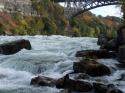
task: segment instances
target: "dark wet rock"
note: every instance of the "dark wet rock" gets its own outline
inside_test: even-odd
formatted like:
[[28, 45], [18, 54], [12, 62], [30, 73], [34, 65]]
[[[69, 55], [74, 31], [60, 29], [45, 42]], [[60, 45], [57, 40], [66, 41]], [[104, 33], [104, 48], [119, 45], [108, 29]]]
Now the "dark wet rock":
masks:
[[120, 46], [125, 45], [125, 26], [121, 26], [117, 31], [117, 44]]
[[103, 49], [107, 49], [109, 51], [118, 51], [118, 48], [123, 45], [125, 45], [125, 26], [120, 27], [117, 31], [117, 38], [112, 39], [110, 40], [105, 43], [101, 44], [101, 47], [99, 48]]
[[30, 50], [31, 50], [31, 45], [29, 41], [30, 40], [26, 40], [23, 39], [14, 41], [8, 43], [0, 44], [0, 54], [8, 55], [17, 53], [18, 52], [22, 49], [24, 48]]
[[100, 49], [105, 49], [109, 51], [118, 51], [119, 44], [118, 46], [117, 41], [116, 39], [113, 39], [109, 41], [101, 46]]
[[74, 78], [77, 79], [89, 79], [90, 77], [90, 76], [84, 73], [78, 73], [76, 77]]
[[68, 75], [64, 76], [64, 77], [57, 80], [56, 87], [59, 89], [63, 88], [61, 89], [67, 89], [71, 91], [78, 92], [88, 92], [92, 90], [93, 88], [91, 84], [87, 82], [76, 80], [69, 79], [69, 75]]
[[124, 46], [120, 46], [119, 48], [118, 55], [118, 61], [121, 63], [125, 64], [125, 44]]
[[84, 57], [97, 58], [116, 58], [116, 52], [111, 51], [111, 52], [104, 49], [99, 49], [101, 50], [85, 50], [79, 51], [76, 53], [76, 57]]
[[110, 38], [108, 38], [105, 34], [101, 34], [97, 36], [99, 37], [98, 38], [97, 45], [103, 45], [109, 41], [110, 40], [112, 39]]
[[116, 85], [110, 84], [106, 86], [108, 87], [108, 89], [106, 93], [124, 93], [119, 89], [114, 86]]
[[62, 90], [58, 93], [71, 93], [73, 92], [67, 89], [63, 89], [65, 90]]
[[116, 80], [118, 80], [125, 81], [125, 74], [121, 74], [119, 79]]
[[97, 62], [94, 60], [84, 60], [80, 62], [74, 62], [73, 67], [74, 73], [85, 73], [91, 76], [97, 76], [110, 75], [111, 74], [110, 69], [106, 66]]
[[55, 86], [56, 82], [56, 80], [48, 77], [42, 76], [37, 76], [39, 77], [32, 78], [30, 85], [31, 83], [31, 85], [44, 86]]
[[114, 86], [116, 85], [110, 84], [106, 85], [101, 83], [93, 83], [94, 89], [96, 93], [124, 93], [119, 89]]
[[101, 83], [93, 83], [93, 87], [94, 87], [96, 93], [106, 93], [108, 89], [107, 86]]
[[122, 93], [124, 92], [119, 89], [111, 89], [106, 92], [107, 93]]
[[120, 63], [114, 64], [120, 69], [124, 69], [125, 68], [125, 64], [123, 64], [122, 62]]

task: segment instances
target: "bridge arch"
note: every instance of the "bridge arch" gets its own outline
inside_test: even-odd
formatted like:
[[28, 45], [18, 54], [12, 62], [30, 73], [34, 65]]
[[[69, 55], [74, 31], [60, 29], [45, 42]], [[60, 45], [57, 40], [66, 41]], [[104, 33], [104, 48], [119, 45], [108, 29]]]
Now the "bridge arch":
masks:
[[[123, 4], [119, 1], [121, 0], [56, 0], [59, 2], [60, 1], [61, 2], [65, 2], [66, 8], [67, 13], [70, 15], [70, 17], [75, 17], [87, 11], [97, 8], [105, 6], [114, 5], [118, 5]], [[70, 14], [70, 12], [72, 12], [71, 15]]]
[[75, 17], [83, 13], [93, 9], [105, 6], [114, 5], [119, 5], [121, 3], [111, 3], [113, 4], [109, 4], [99, 5], [87, 8], [87, 9], [79, 11], [78, 12], [73, 14], [72, 17]]

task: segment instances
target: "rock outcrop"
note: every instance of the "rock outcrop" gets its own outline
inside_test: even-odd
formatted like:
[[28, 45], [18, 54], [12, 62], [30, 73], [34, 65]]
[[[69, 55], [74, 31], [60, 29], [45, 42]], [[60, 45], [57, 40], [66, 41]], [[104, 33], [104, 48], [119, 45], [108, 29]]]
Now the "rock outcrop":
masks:
[[69, 76], [70, 75], [67, 75], [62, 78], [60, 78], [56, 80], [52, 78], [41, 76], [36, 77], [32, 79], [30, 84], [32, 85], [39, 86], [47, 86], [52, 87], [56, 86], [56, 88], [61, 89], [65, 89], [70, 91], [81, 92], [87, 92], [92, 90], [93, 89], [92, 84], [91, 84], [87, 82], [75, 80], [70, 79]]
[[125, 26], [121, 26], [117, 31], [117, 37], [115, 38], [109, 39], [105, 36], [101, 35], [98, 37], [98, 41], [97, 44], [100, 45], [101, 50], [102, 49], [105, 49], [109, 51], [118, 51], [119, 47], [123, 45], [125, 45]]
[[97, 45], [103, 45], [112, 39], [113, 38], [110, 38], [104, 34], [100, 34], [99, 36], [98, 34], [98, 38]]
[[30, 40], [26, 40], [22, 39], [20, 40], [18, 40], [6, 43], [2, 44], [0, 44], [0, 54], [8, 55], [17, 53], [18, 52], [22, 49], [24, 48], [30, 50], [31, 50], [31, 45], [29, 41]]
[[95, 58], [116, 58], [116, 52], [110, 51], [105, 50], [107, 49], [102, 49], [98, 50], [86, 50], [78, 51], [75, 56], [78, 57], [82, 57]]
[[111, 74], [110, 69], [106, 66], [97, 62], [94, 60], [85, 60], [81, 62], [74, 62], [73, 67], [74, 72], [77, 73], [85, 73], [91, 76], [95, 76], [93, 77], [98, 76], [110, 75]]
[[43, 76], [40, 76], [32, 78], [30, 85], [31, 83], [31, 85], [42, 86], [55, 86], [56, 82], [56, 80], [55, 79]]
[[75, 92], [88, 92], [92, 90], [93, 88], [93, 87], [90, 83], [82, 81], [69, 79], [69, 75], [66, 75], [65, 77], [58, 79], [56, 84], [56, 88], [61, 89], [61, 88], [66, 89], [68, 89]]
[[119, 45], [117, 44], [117, 40], [115, 39], [113, 39], [109, 41], [101, 46], [100, 49], [106, 49], [108, 51], [118, 51]]
[[125, 64], [125, 45], [120, 47], [119, 48], [118, 57], [118, 61], [121, 63]]
[[121, 26], [117, 31], [117, 44], [120, 46], [125, 45], [125, 26]]

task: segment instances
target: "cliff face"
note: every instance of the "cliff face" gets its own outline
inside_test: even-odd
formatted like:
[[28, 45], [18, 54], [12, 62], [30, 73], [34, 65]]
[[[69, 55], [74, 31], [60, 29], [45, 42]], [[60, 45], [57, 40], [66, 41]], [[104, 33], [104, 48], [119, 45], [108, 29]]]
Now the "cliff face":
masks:
[[7, 12], [19, 12], [25, 15], [30, 15], [35, 14], [36, 16], [36, 12], [37, 11], [33, 10], [31, 1], [29, 0], [8, 0], [10, 1], [6, 0], [0, 0], [0, 6], [1, 12], [3, 10]]

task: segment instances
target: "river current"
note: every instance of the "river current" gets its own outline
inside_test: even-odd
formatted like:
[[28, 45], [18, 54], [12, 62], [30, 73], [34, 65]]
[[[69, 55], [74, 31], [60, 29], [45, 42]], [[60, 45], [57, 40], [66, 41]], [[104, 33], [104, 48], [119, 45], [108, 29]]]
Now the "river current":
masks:
[[[59, 93], [60, 90], [53, 87], [54, 88], [48, 87], [38, 87], [32, 86], [31, 87], [30, 82], [32, 78], [39, 75], [51, 77], [56, 79], [62, 77], [66, 74], [72, 71], [73, 62], [76, 62], [80, 60], [80, 58], [76, 58], [75, 55], [76, 52], [81, 50], [92, 49], [97, 49], [100, 47], [96, 45], [97, 40], [96, 38], [82, 37], [75, 38], [71, 37], [62, 36], [58, 36], [52, 35], [54, 36], [0, 36], [0, 41], [1, 45], [3, 43], [12, 41], [20, 39], [26, 39], [30, 41], [32, 46], [32, 50], [26, 50], [24, 49], [17, 53], [12, 55], [4, 55], [0, 54], [0, 93]], [[96, 80], [101, 80], [105, 82], [109, 82], [114, 84], [119, 88], [125, 92], [125, 78], [121, 81], [116, 80], [119, 79], [121, 75], [121, 74], [125, 74], [125, 70], [124, 69], [120, 69], [114, 65], [118, 63], [116, 60], [112, 59], [99, 59], [98, 62], [99, 62], [106, 65], [111, 68], [112, 72], [111, 76], [107, 76], [92, 78], [90, 81], [92, 82]]]

